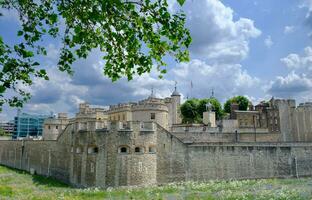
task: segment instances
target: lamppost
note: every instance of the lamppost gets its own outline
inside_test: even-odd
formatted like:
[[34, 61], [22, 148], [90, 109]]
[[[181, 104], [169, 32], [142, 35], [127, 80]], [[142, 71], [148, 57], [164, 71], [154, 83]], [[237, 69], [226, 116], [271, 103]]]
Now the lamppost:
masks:
[[255, 115], [253, 115], [253, 119], [254, 131], [254, 137], [255, 143], [257, 141], [256, 134], [256, 128]]

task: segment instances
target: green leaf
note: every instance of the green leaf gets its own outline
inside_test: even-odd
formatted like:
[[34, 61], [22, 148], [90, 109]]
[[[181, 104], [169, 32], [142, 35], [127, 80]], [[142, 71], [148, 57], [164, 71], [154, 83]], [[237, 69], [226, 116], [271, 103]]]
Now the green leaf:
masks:
[[185, 0], [177, 0], [181, 7], [185, 2]]
[[18, 36], [22, 36], [23, 35], [23, 31], [19, 30], [17, 34]]
[[0, 85], [0, 94], [4, 93], [6, 89], [3, 85]]

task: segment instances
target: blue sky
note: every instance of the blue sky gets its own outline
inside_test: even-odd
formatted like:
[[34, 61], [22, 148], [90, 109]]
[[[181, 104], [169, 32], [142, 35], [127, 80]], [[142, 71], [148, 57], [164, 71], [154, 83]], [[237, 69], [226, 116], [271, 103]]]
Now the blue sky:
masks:
[[[147, 97], [150, 93], [150, 89], [154, 86], [157, 97], [165, 97], [170, 95], [174, 87], [174, 82], [178, 81], [178, 88], [184, 99], [188, 96], [202, 98], [210, 96], [212, 88], [215, 92], [215, 96], [222, 102], [235, 95], [244, 95], [250, 98], [255, 104], [264, 99], [269, 100], [272, 96], [282, 98], [295, 98], [297, 102], [312, 101], [312, 13], [312, 0], [241, 0], [237, 1], [229, 0], [187, 0], [182, 9], [187, 13], [187, 23], [193, 38], [193, 43], [190, 49], [191, 55], [191, 62], [179, 64], [168, 59], [168, 72], [163, 79], [159, 80], [156, 71], [135, 78], [130, 83], [123, 79], [115, 83], [103, 76], [102, 68], [105, 62], [101, 60], [101, 53], [95, 50], [88, 59], [77, 61], [73, 66], [75, 73], [73, 77], [57, 71], [56, 66], [60, 45], [59, 41], [47, 39], [45, 43], [48, 50], [48, 56], [42, 60], [50, 76], [50, 81], [36, 79], [33, 86], [26, 89], [32, 93], [33, 97], [31, 101], [25, 105], [22, 111], [43, 114], [51, 112], [67, 112], [71, 114], [76, 112], [78, 103], [86, 101], [92, 104], [101, 105], [116, 104], [120, 102], [136, 101]], [[9, 43], [14, 43], [17, 39], [16, 34], [19, 24], [17, 15], [13, 12], [3, 12], [4, 16], [0, 18], [0, 35]], [[16, 109], [5, 107], [0, 116], [0, 120], [10, 120], [16, 113]], [[175, 0], [169, 0], [170, 9], [173, 13], [179, 8]], [[193, 86], [192, 90], [190, 86], [192, 80]]]

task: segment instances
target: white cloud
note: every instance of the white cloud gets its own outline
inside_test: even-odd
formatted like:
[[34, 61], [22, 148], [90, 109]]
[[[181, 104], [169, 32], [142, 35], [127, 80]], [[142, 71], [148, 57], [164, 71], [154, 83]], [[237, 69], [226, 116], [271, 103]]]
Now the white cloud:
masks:
[[[210, 96], [211, 89], [214, 89], [216, 95], [222, 102], [226, 98], [230, 97], [234, 95], [244, 95], [248, 93], [248, 91], [258, 86], [260, 82], [260, 80], [256, 78], [249, 75], [246, 71], [242, 69], [242, 66], [238, 64], [234, 65], [230, 65], [226, 64], [222, 65], [209, 65], [205, 62], [201, 60], [194, 59], [189, 63], [180, 64], [179, 66], [172, 70], [172, 74], [178, 82], [183, 93], [193, 97], [197, 97], [201, 98]], [[190, 82], [193, 81], [193, 87], [191, 90]]]
[[294, 32], [295, 31], [295, 27], [293, 26], [285, 26], [284, 29], [284, 34], [289, 34]]
[[58, 59], [59, 55], [59, 48], [58, 48], [53, 44], [50, 43], [46, 48], [47, 53], [46, 58], [49, 59], [56, 61]]
[[309, 11], [312, 11], [312, 1], [310, 0], [303, 0], [301, 4], [299, 6], [300, 8], [304, 7], [309, 9]]
[[272, 48], [270, 47], [274, 44], [270, 35], [265, 38], [264, 43], [267, 48]]
[[271, 82], [269, 87], [268, 90], [269, 93], [275, 96], [283, 98], [287, 98], [291, 97], [292, 98], [297, 97], [301, 94], [306, 92], [311, 93], [312, 87], [312, 81], [304, 74], [299, 75], [292, 71], [286, 76], [285, 77], [279, 76], [273, 81]]
[[233, 18], [233, 10], [229, 7], [225, 6], [220, 0], [204, 0], [202, 1], [187, 1], [185, 6], [187, 15], [187, 24], [190, 29], [193, 40], [191, 47], [192, 53], [196, 56], [200, 56], [212, 62], [223, 63], [228, 63], [239, 62], [243, 59], [246, 58], [249, 52], [249, 39], [258, 37], [261, 33], [261, 31], [255, 27], [254, 23], [251, 19], [241, 18], [235, 21]]
[[282, 63], [286, 65], [289, 69], [299, 69], [312, 70], [312, 47], [309, 46], [304, 49], [304, 52], [302, 56], [298, 54], [292, 53], [283, 58], [280, 59]]

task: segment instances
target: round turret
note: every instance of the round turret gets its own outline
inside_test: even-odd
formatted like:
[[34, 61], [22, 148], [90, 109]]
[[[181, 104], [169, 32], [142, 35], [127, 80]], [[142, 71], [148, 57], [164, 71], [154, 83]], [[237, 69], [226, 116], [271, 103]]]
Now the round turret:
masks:
[[133, 105], [132, 108], [133, 117], [133, 121], [140, 121], [144, 122], [153, 121], [157, 123], [163, 127], [167, 129], [168, 127], [168, 108], [164, 102], [160, 99], [154, 98], [149, 98], [139, 102], [137, 105]]

